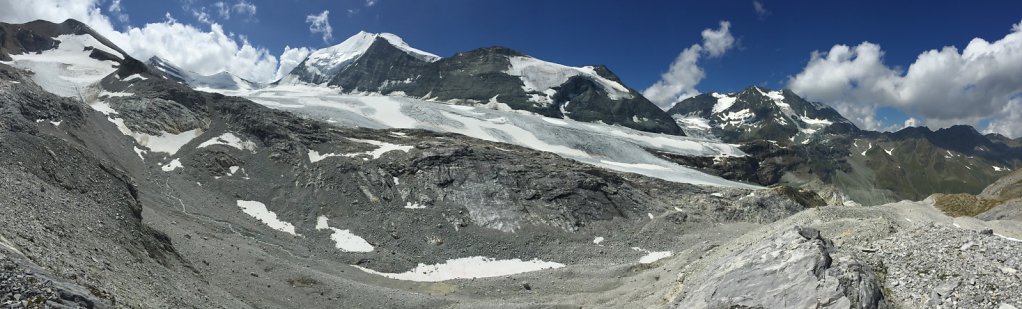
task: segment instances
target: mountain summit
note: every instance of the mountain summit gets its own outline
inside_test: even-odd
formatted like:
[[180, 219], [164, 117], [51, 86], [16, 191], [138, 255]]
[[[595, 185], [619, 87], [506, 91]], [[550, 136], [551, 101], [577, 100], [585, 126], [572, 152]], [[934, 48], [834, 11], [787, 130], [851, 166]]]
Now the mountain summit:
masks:
[[401, 51], [406, 55], [423, 62], [433, 62], [439, 60], [439, 56], [413, 48], [396, 35], [388, 33], [370, 33], [362, 31], [336, 45], [315, 51], [308, 56], [304, 62], [289, 75], [285, 77], [285, 81], [292, 82], [299, 81], [316, 84], [327, 83], [336, 75], [351, 65], [368, 51], [377, 42], [388, 45]]
[[157, 56], [152, 56], [146, 64], [157, 71], [163, 73], [168, 78], [188, 85], [194, 88], [203, 89], [244, 90], [248, 90], [262, 87], [263, 85], [244, 79], [226, 71], [222, 71], [211, 75], [204, 75], [183, 69]]
[[613, 124], [650, 132], [683, 135], [682, 131], [669, 116], [637, 92], [621, 83], [620, 79], [603, 66], [574, 67], [543, 61], [504, 47], [488, 47], [460, 53], [446, 59], [411, 47], [395, 35], [360, 32], [340, 44], [314, 52], [278, 83], [282, 85], [304, 83], [339, 87], [342, 92], [353, 93], [365, 92], [404, 96], [461, 105], [488, 105], [494, 108], [522, 110], [550, 117]]
[[852, 123], [831, 107], [805, 100], [788, 90], [771, 90], [753, 86], [736, 93], [707, 93], [686, 99], [676, 104], [668, 111], [684, 128], [687, 133], [697, 135], [713, 135], [730, 142], [745, 142], [759, 140], [769, 140], [784, 144], [793, 143], [807, 143], [822, 130], [854, 131], [858, 130]]

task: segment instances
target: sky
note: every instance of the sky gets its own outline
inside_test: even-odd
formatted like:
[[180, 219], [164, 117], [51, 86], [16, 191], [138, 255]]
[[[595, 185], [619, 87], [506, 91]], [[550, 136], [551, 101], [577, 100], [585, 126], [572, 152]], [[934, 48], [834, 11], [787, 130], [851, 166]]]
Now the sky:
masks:
[[313, 50], [336, 44], [360, 31], [394, 33], [416, 48], [442, 56], [493, 45], [507, 46], [540, 59], [575, 66], [605, 64], [627, 84], [665, 108], [685, 97], [707, 92], [735, 92], [754, 84], [772, 89], [789, 88], [805, 98], [830, 105], [864, 129], [895, 130], [911, 125], [925, 125], [935, 129], [956, 124], [974, 125], [981, 131], [1022, 137], [1022, 1], [819, 1], [797, 0], [674, 1], [388, 0], [6, 0], [0, 3], [0, 21], [13, 22], [75, 18], [86, 22], [140, 59], [157, 55], [187, 69], [208, 75], [224, 70], [254, 81], [271, 81], [285, 74]]

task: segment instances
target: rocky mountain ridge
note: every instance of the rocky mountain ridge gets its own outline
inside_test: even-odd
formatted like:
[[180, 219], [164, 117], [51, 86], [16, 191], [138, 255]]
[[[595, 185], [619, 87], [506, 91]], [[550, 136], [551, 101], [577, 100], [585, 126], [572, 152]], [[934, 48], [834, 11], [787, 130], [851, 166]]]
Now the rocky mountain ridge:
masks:
[[783, 184], [813, 189], [823, 193], [831, 204], [855, 203], [876, 205], [903, 200], [921, 200], [935, 193], [958, 193], [977, 194], [997, 179], [1022, 166], [1022, 145], [1006, 138], [982, 134], [969, 126], [960, 125], [933, 131], [925, 127], [910, 127], [894, 132], [878, 132], [859, 129], [833, 109], [818, 103], [808, 102], [788, 90], [773, 91], [754, 86], [733, 94], [708, 93], [678, 102], [669, 112], [690, 135], [703, 136], [737, 144], [750, 156], [724, 159], [689, 157], [659, 154], [666, 158], [686, 165], [700, 167], [709, 172], [729, 179], [747, 181], [763, 185]]
[[460, 105], [489, 104], [497, 108], [527, 111], [548, 117], [614, 124], [645, 131], [679, 135], [684, 134], [670, 117], [636, 91], [623, 85], [620, 79], [603, 66], [571, 67], [540, 60], [504, 47], [482, 48], [442, 58], [411, 48], [396, 36], [388, 34], [370, 34], [362, 32], [337, 45], [313, 53], [277, 84], [310, 83], [337, 87], [341, 92], [356, 93], [366, 92], [405, 96]]

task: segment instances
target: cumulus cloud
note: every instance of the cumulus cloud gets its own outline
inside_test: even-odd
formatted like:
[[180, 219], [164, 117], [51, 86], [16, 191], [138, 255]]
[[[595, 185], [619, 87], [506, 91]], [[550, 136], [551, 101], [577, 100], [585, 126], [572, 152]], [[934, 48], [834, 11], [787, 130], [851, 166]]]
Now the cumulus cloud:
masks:
[[278, 69], [275, 75], [274, 79], [280, 79], [296, 67], [311, 53], [310, 49], [304, 47], [296, 48], [291, 48], [290, 46], [286, 46], [284, 51], [280, 57]]
[[[307, 55], [309, 50], [301, 48], [293, 48], [285, 49], [285, 65], [292, 66], [282, 68], [277, 58], [266, 48], [253, 46], [244, 36], [226, 32], [221, 25], [214, 22], [202, 29], [179, 22], [168, 13], [165, 21], [150, 23], [140, 27], [129, 27], [121, 31], [115, 30], [109, 18], [100, 12], [101, 0], [35, 0], [25, 3], [0, 2], [0, 21], [22, 23], [38, 19], [61, 22], [69, 18], [73, 18], [84, 22], [137, 59], [145, 60], [153, 56], [158, 56], [187, 70], [202, 74], [214, 74], [225, 70], [246, 79], [258, 82], [269, 82], [275, 80], [281, 70], [289, 71], [293, 66], [294, 58]], [[190, 48], [179, 48], [187, 42]]]
[[101, 12], [96, 0], [32, 0], [14, 1], [8, 0], [0, 2], [0, 21], [12, 23], [23, 23], [35, 20], [47, 20], [57, 22], [61, 22], [72, 17], [91, 26], [101, 33], [115, 32], [110, 20]]
[[772, 12], [766, 9], [762, 2], [758, 1], [754, 1], [752, 2], [754, 10], [757, 16], [760, 20], [762, 20], [769, 16]]
[[325, 10], [319, 14], [311, 14], [306, 17], [306, 23], [310, 23], [309, 29], [312, 34], [321, 33], [324, 42], [329, 42], [330, 39], [332, 39], [332, 27], [329, 22], [329, 10]]
[[694, 87], [705, 77], [705, 73], [698, 64], [699, 60], [704, 56], [712, 58], [720, 57], [734, 46], [735, 39], [730, 32], [730, 22], [721, 20], [719, 29], [704, 29], [701, 34], [703, 39], [703, 44], [695, 44], [683, 50], [671, 64], [667, 72], [661, 74], [661, 79], [643, 91], [643, 95], [663, 109], [667, 109], [679, 101], [700, 94]]
[[807, 65], [801, 72], [789, 79], [788, 87], [809, 99], [829, 103], [840, 111], [851, 111], [847, 116], [865, 129], [879, 129], [886, 126], [873, 118], [878, 107], [894, 107], [910, 114], [920, 116], [919, 123], [936, 128], [959, 124], [977, 125], [984, 120], [991, 120], [987, 130], [1017, 137], [1022, 131], [1022, 122], [1012, 121], [1013, 105], [1022, 94], [1022, 60], [1022, 23], [1013, 26], [1010, 34], [992, 43], [980, 38], [973, 39], [963, 50], [950, 46], [922, 52], [906, 71], [883, 63], [883, 51], [879, 45], [867, 42], [854, 46], [836, 45], [826, 52], [813, 51]]
[[710, 57], [721, 57], [725, 52], [733, 47], [735, 40], [730, 31], [730, 22], [726, 21], [720, 21], [720, 28], [715, 30], [711, 29], [704, 29], [701, 33], [704, 42], [702, 46]]

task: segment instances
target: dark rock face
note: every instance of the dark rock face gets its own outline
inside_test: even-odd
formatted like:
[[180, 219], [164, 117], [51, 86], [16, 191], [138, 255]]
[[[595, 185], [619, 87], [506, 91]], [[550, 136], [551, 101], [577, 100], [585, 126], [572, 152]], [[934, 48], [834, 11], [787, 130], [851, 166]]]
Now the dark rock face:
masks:
[[69, 19], [60, 24], [39, 20], [23, 24], [16, 24], [0, 23], [0, 60], [11, 61], [10, 54], [34, 53], [52, 49], [60, 45], [55, 38], [61, 35], [89, 35], [95, 38], [103, 44], [121, 53], [121, 55], [96, 55], [96, 59], [112, 57], [123, 57], [127, 54], [118, 47], [86, 25], [76, 20]]
[[[383, 37], [377, 37], [364, 54], [345, 66], [333, 76], [325, 77], [318, 74], [304, 62], [291, 72], [291, 78], [315, 84], [324, 83], [339, 87], [346, 92], [377, 92], [385, 94], [403, 93], [408, 96], [458, 104], [485, 104], [493, 101], [505, 104], [512, 109], [530, 111], [544, 116], [558, 118], [569, 117], [574, 120], [615, 124], [644, 131], [679, 135], [684, 134], [670, 117], [636, 91], [627, 88], [627, 97], [614, 98], [589, 77], [575, 76], [554, 88], [555, 94], [548, 103], [534, 98], [548, 95], [538, 91], [527, 91], [521, 78], [507, 74], [511, 64], [510, 57], [528, 57], [516, 51], [502, 47], [489, 47], [461, 53], [432, 62], [415, 57], [396, 47]], [[592, 68], [598, 76], [619, 83], [620, 79], [603, 66]]]

